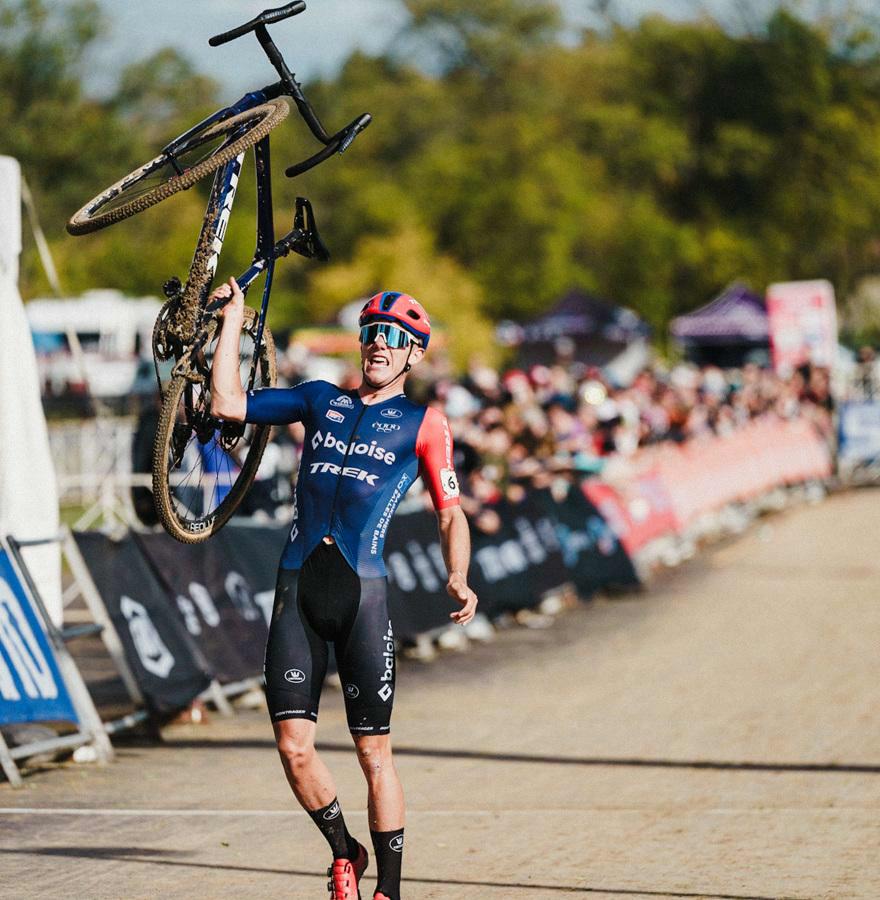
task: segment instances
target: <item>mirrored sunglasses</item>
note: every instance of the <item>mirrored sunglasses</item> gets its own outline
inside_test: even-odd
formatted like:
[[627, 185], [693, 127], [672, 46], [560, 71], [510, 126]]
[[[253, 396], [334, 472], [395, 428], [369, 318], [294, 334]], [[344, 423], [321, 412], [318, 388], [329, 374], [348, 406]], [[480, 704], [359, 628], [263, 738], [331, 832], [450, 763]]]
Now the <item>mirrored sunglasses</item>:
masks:
[[410, 334], [395, 324], [384, 322], [363, 325], [360, 330], [360, 344], [367, 345], [374, 343], [381, 334], [386, 344], [391, 349], [407, 348], [411, 343], [419, 344], [417, 340]]

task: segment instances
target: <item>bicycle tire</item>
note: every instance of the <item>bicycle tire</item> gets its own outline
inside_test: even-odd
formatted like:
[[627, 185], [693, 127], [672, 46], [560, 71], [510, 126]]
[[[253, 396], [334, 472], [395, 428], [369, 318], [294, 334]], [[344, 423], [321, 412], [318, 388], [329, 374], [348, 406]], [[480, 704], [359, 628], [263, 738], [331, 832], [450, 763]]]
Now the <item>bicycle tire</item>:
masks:
[[[224, 140], [217, 148], [179, 175], [174, 173], [166, 157], [161, 155], [136, 169], [94, 197], [72, 216], [65, 227], [71, 235], [80, 235], [96, 231], [146, 210], [176, 193], [191, 187], [198, 181], [228, 162], [263, 138], [289, 114], [289, 105], [282, 99], [278, 98], [207, 127], [190, 138], [181, 151], [193, 150], [214, 140], [228, 136], [241, 129], [246, 129], [243, 134], [236, 136], [228, 143]], [[145, 181], [164, 168], [169, 170], [167, 177], [143, 193]], [[121, 199], [121, 203], [107, 209], [109, 202]], [[130, 200], [123, 200], [127, 193], [132, 195]]]
[[[216, 507], [189, 519], [180, 513], [181, 501], [175, 494], [171, 482], [172, 458], [174, 453], [175, 425], [180, 424], [184, 433], [189, 426], [188, 421], [178, 423], [178, 415], [187, 391], [193, 392], [200, 390], [205, 398], [205, 385], [194, 384], [182, 374], [173, 378], [165, 392], [153, 449], [153, 495], [160, 521], [167, 532], [179, 541], [190, 544], [203, 542], [218, 531], [235, 512], [253, 481], [268, 440], [271, 426], [245, 426], [252, 428], [252, 435], [238, 473], [226, 494]], [[265, 326], [256, 387], [272, 387], [276, 378], [275, 345], [269, 328]], [[241, 332], [254, 339], [257, 320], [256, 311], [245, 306], [245, 317]], [[187, 447], [195, 440], [205, 444], [197, 434], [191, 433], [187, 440]], [[188, 490], [202, 490], [200, 486], [188, 485]], [[185, 451], [179, 454], [182, 460], [185, 456]], [[218, 329], [211, 338], [216, 338]]]

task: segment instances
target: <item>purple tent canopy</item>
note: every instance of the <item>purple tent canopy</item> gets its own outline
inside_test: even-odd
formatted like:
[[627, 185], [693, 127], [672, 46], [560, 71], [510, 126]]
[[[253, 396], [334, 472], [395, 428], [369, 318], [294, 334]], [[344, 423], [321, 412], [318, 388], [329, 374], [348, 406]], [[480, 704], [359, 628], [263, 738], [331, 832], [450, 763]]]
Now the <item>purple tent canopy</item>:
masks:
[[575, 339], [583, 337], [598, 337], [610, 342], [624, 344], [650, 335], [650, 329], [633, 311], [596, 298], [577, 290], [571, 290], [547, 313], [522, 325], [521, 340], [526, 343], [552, 341], [560, 337], [569, 337]]
[[674, 319], [669, 327], [673, 336], [687, 343], [708, 344], [744, 344], [767, 343], [769, 339], [768, 320], [765, 300], [740, 284], [734, 284], [705, 306], [689, 314]]

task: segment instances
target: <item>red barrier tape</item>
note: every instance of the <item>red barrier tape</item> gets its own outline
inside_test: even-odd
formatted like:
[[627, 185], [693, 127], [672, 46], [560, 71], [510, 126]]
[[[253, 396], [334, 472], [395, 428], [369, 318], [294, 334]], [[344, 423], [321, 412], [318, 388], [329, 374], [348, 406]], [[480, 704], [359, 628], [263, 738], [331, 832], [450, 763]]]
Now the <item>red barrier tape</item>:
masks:
[[[654, 540], [666, 534], [685, 530], [701, 516], [718, 510], [731, 503], [752, 500], [780, 486], [829, 477], [832, 470], [831, 454], [827, 446], [807, 422], [760, 420], [751, 423], [731, 435], [699, 438], [682, 445], [669, 444], [640, 450], [628, 463], [626, 477], [585, 481], [584, 491], [614, 529], [628, 553], [632, 555]], [[609, 472], [617, 468], [612, 462]]]

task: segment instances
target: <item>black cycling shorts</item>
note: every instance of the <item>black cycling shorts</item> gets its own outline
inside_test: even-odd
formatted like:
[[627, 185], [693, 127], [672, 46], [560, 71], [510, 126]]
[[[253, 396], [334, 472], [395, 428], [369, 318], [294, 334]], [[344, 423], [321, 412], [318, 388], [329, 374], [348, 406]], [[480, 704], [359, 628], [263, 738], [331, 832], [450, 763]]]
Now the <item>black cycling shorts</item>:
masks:
[[265, 658], [266, 693], [272, 721], [299, 718], [317, 720], [321, 689], [328, 667], [329, 642], [333, 643], [344, 695], [349, 729], [353, 734], [376, 735], [389, 733], [395, 683], [395, 658], [392, 627], [388, 612], [386, 577], [360, 578], [344, 559], [337, 545], [321, 542], [299, 570], [279, 570], [275, 599]]

